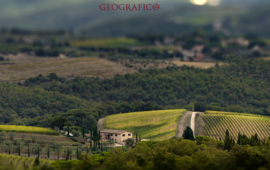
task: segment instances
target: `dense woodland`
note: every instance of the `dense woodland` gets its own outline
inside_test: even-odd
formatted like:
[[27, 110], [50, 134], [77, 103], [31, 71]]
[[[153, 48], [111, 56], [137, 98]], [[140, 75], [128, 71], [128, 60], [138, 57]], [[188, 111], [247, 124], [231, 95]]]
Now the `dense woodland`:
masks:
[[270, 95], [269, 88], [269, 82], [270, 62], [262, 60], [247, 60], [239, 58], [231, 58], [231, 63], [222, 67], [217, 64], [215, 68], [205, 69], [184, 66], [182, 67], [168, 67], [165, 69], [152, 69], [133, 74], [127, 74], [122, 76], [117, 75], [112, 79], [86, 78], [88, 79], [77, 78], [69, 81], [62, 79], [60, 81], [56, 79], [52, 80], [47, 77], [38, 77], [29, 79], [23, 84], [26, 86], [41, 86], [47, 91], [59, 92], [63, 94], [75, 96], [87, 100], [94, 100], [95, 102], [102, 103], [102, 108], [98, 109], [98, 113], [100, 117], [118, 113], [122, 111], [116, 109], [120, 103], [129, 103], [123, 111], [126, 112], [134, 111], [133, 105], [137, 102], [151, 102], [152, 108], [177, 108], [186, 107], [190, 101], [195, 103], [195, 109], [202, 111], [206, 109], [211, 110], [220, 110], [238, 112], [245, 112], [266, 115], [270, 115], [269, 100]]

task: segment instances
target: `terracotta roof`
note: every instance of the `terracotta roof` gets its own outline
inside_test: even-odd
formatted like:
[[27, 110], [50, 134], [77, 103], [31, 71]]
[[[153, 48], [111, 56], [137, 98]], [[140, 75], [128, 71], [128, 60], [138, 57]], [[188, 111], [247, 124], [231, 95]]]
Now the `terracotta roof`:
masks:
[[120, 133], [128, 132], [132, 133], [132, 132], [124, 130], [117, 130], [109, 129], [105, 129], [100, 131], [102, 133], [109, 133], [122, 134]]

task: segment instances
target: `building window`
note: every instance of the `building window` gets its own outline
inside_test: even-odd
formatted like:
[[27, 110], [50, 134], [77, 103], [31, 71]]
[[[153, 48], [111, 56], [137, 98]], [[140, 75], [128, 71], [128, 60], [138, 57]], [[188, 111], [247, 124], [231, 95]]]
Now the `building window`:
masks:
[[124, 137], [125, 137], [125, 134], [121, 135]]
[[128, 134], [128, 136], [131, 136], [131, 134]]
[[114, 135], [117, 136], [117, 134]]
[[113, 136], [113, 134], [110, 135]]

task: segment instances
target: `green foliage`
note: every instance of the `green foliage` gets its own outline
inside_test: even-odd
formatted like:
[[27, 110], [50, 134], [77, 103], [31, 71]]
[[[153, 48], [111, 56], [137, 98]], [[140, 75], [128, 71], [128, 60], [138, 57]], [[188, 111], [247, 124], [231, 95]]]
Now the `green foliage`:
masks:
[[[109, 115], [120, 113], [125, 113], [134, 111], [153, 110], [164, 108], [180, 107], [187, 106], [190, 102], [194, 102], [196, 111], [213, 110], [217, 110], [252, 113], [270, 115], [270, 110], [268, 106], [270, 93], [266, 90], [268, 87], [269, 81], [267, 72], [270, 72], [270, 61], [254, 60], [249, 60], [239, 57], [230, 59], [231, 63], [225, 66], [203, 69], [185, 66], [180, 67], [169, 67], [165, 69], [151, 69], [142, 71], [141, 75], [137, 73], [122, 75], [117, 75], [112, 79], [84, 78], [78, 78], [63, 82], [52, 82], [42, 86], [45, 90], [52, 91], [57, 91], [63, 94], [75, 95], [85, 99], [99, 101], [104, 101], [104, 103], [96, 108], [98, 115], [103, 117]], [[217, 103], [221, 106], [213, 105], [210, 103]]]
[[34, 166], [36, 166], [40, 165], [40, 162], [39, 157], [36, 157], [34, 162]]
[[192, 102], [190, 102], [188, 106], [189, 110], [190, 111], [194, 111], [195, 107], [194, 103]]
[[194, 135], [192, 129], [188, 126], [187, 125], [186, 130], [185, 128], [183, 135], [181, 136], [185, 139], [193, 140], [194, 142], [195, 138], [194, 140]]
[[50, 164], [53, 165], [56, 169], [63, 170], [70, 170], [75, 168], [73, 167], [77, 167], [81, 161], [76, 159], [74, 160], [70, 160], [64, 161], [60, 160], [54, 161]]
[[127, 140], [126, 138], [126, 144], [132, 146], [133, 146], [134, 142], [135, 143], [133, 139], [132, 138], [128, 138]]
[[[59, 116], [54, 113], [61, 112], [66, 112], [70, 109], [87, 108], [91, 107], [91, 102], [77, 98], [72, 96], [64, 95], [57, 93], [51, 93], [43, 90], [39, 88], [27, 88], [16, 85], [12, 85], [8, 83], [0, 83], [0, 91], [1, 95], [0, 100], [1, 105], [0, 112], [0, 124], [18, 124], [32, 126], [50, 127], [51, 123], [55, 116]], [[61, 121], [54, 121], [58, 123]], [[53, 125], [58, 126], [57, 123]]]
[[231, 149], [235, 144], [235, 142], [232, 136], [231, 137], [228, 130], [226, 130], [226, 135], [224, 141], [224, 148], [222, 149], [230, 151]]
[[215, 140], [211, 138], [206, 136], [196, 136], [196, 140], [195, 138], [196, 142], [196, 144], [199, 145], [204, 143], [205, 142], [213, 141]]

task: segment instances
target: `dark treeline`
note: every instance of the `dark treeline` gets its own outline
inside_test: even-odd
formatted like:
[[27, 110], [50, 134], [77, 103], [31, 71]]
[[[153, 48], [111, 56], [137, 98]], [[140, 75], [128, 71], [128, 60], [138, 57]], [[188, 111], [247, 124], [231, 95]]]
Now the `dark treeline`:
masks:
[[[185, 66], [181, 67], [167, 67], [167, 69], [152, 69], [144, 71], [141, 73], [127, 74], [122, 76], [117, 75], [112, 79], [86, 78], [88, 79], [77, 78], [69, 81], [62, 79], [61, 81], [55, 80], [51, 80], [47, 78], [33, 78], [26, 81], [25, 86], [33, 86], [46, 80], [52, 83], [47, 83], [42, 85], [45, 90], [50, 91], [56, 91], [65, 94], [73, 95], [88, 100], [93, 100], [97, 102], [106, 102], [119, 103], [124, 102], [131, 103], [135, 101], [146, 102], [151, 101], [153, 105], [168, 108], [176, 108], [187, 107], [189, 102], [195, 103], [195, 109], [200, 111], [209, 110], [219, 110], [238, 112], [245, 112], [266, 115], [270, 115], [269, 99], [270, 97], [269, 87], [270, 75], [270, 62], [262, 60], [248, 60], [237, 58], [231, 58], [231, 63], [226, 66], [221, 66], [217, 65], [213, 68], [203, 69]], [[103, 109], [105, 113], [110, 113], [109, 105]]]
[[[160, 52], [160, 50], [148, 49], [136, 49], [134, 50], [130, 48], [118, 47], [119, 48], [101, 47], [79, 47], [80, 50], [82, 50], [90, 52], [104, 52], [112, 54], [112, 53], [117, 54], [124, 54], [129, 55], [136, 56], [140, 58], [158, 59], [165, 59], [172, 58], [174, 57], [174, 53], [170, 53], [166, 50]], [[181, 53], [181, 57], [183, 56]]]
[[65, 30], [56, 30], [52, 31], [42, 30], [34, 30], [36, 31], [32, 30], [25, 29], [13, 28], [1, 28], [0, 31], [0, 33], [4, 34], [19, 35], [29, 35], [34, 34], [42, 36], [55, 35], [59, 35], [63, 36], [66, 32]]

